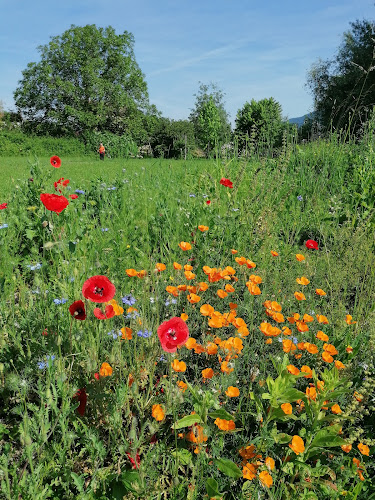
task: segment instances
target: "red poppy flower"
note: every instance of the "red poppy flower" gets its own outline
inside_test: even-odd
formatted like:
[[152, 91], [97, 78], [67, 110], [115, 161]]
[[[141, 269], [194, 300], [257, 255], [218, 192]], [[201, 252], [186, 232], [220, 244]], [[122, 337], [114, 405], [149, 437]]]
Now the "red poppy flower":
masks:
[[0, 204], [0, 210], [6, 209], [7, 207], [7, 203], [4, 203]]
[[309, 239], [311, 240], [307, 240], [305, 244], [306, 248], [310, 249], [317, 250], [319, 249], [318, 244], [315, 240]]
[[84, 387], [74, 394], [73, 398], [74, 398], [78, 399], [79, 403], [79, 405], [77, 408], [77, 412], [82, 416], [84, 415], [87, 401], [87, 394]]
[[74, 302], [69, 306], [70, 315], [71, 314], [75, 320], [85, 320], [86, 318], [85, 306], [83, 301], [82, 300], [79, 300]]
[[61, 166], [61, 159], [57, 156], [53, 156], [50, 158], [50, 162], [53, 167], [58, 168]]
[[94, 374], [94, 378], [97, 380], [99, 380], [100, 376], [98, 372], [97, 372], [95, 373]]
[[64, 189], [69, 183], [70, 182], [69, 179], [64, 179], [63, 177], [58, 180], [59, 181], [54, 182], [54, 186], [56, 191], [62, 192], [61, 189]]
[[220, 180], [220, 184], [224, 186], [229, 188], [233, 188], [233, 184], [232, 181], [229, 180], [231, 179], [223, 178]]
[[103, 320], [113, 318], [111, 317], [115, 316], [115, 311], [112, 305], [109, 305], [105, 306], [105, 313], [102, 312], [100, 308], [95, 308], [93, 312], [94, 312], [95, 317], [100, 320]]
[[41, 195], [40, 193], [40, 199], [44, 205], [46, 209], [54, 212], [58, 214], [60, 213], [68, 206], [69, 202], [64, 196], [60, 195], [46, 193], [42, 193]]
[[211, 200], [207, 200], [206, 203], [208, 205], [212, 204], [211, 203]]
[[112, 282], [105, 276], [101, 275], [97, 275], [92, 277], [85, 281], [83, 285], [82, 292], [84, 297], [89, 300], [93, 302], [99, 303], [108, 302], [113, 299], [116, 292], [116, 289]]
[[77, 199], [78, 197], [78, 195], [76, 194], [72, 194], [68, 196], [72, 199]]
[[174, 317], [169, 320], [162, 323], [159, 327], [157, 331], [159, 339], [161, 343], [163, 350], [167, 352], [176, 352], [177, 347], [185, 344], [189, 337], [189, 330], [185, 322], [179, 317]]
[[140, 465], [140, 456], [137, 449], [136, 456], [136, 461], [132, 458], [129, 452], [126, 452], [126, 454], [130, 461], [132, 465], [132, 469], [138, 469]]

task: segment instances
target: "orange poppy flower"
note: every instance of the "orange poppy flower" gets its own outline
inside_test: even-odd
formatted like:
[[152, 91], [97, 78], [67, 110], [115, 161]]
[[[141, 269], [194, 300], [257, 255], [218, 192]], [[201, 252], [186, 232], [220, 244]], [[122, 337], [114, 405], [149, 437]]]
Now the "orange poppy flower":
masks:
[[259, 328], [265, 336], [278, 336], [281, 332], [280, 328], [274, 327], [270, 324], [266, 322], [262, 322]]
[[161, 263], [157, 263], [155, 267], [157, 271], [159, 271], [160, 272], [165, 270], [166, 268], [165, 264]]
[[364, 443], [359, 443], [358, 446], [358, 448], [361, 454], [364, 455], [369, 456], [369, 448], [368, 446], [363, 444]]
[[314, 344], [306, 342], [305, 343], [305, 349], [311, 354], [317, 354], [319, 352], [318, 347]]
[[287, 339], [283, 339], [282, 341], [283, 347], [283, 351], [286, 353], [288, 353], [297, 349], [296, 345], [291, 341], [293, 340]]
[[324, 351], [326, 351], [333, 356], [337, 354], [338, 354], [338, 352], [335, 347], [331, 344], [329, 344], [325, 343], [323, 346]]
[[221, 289], [220, 288], [217, 292], [218, 297], [223, 298], [227, 297], [228, 294], [223, 290]]
[[342, 412], [342, 411], [339, 405], [338, 404], [334, 404], [331, 408], [332, 413], [337, 414], [341, 414]]
[[174, 269], [179, 270], [183, 269], [182, 268], [182, 265], [176, 262], [174, 262], [173, 265]]
[[195, 286], [189, 285], [188, 284], [187, 289], [190, 293], [196, 293], [197, 291], [197, 287]]
[[184, 274], [187, 280], [191, 280], [195, 278], [196, 276], [195, 274], [190, 271], [185, 271]]
[[293, 409], [291, 404], [289, 403], [285, 403], [281, 405], [281, 408], [284, 413], [284, 414], [288, 415], [292, 414]]
[[186, 383], [182, 381], [178, 381], [177, 384], [177, 385], [181, 391], [182, 392], [184, 393], [187, 389], [188, 387]]
[[304, 373], [304, 378], [312, 378], [313, 374], [312, 375], [312, 371], [310, 367], [306, 365], [303, 365], [301, 368], [301, 373]]
[[190, 336], [184, 345], [188, 350], [189, 350], [193, 349], [196, 344], [196, 339]]
[[246, 266], [250, 269], [252, 269], [256, 267], [256, 264], [250, 260], [248, 258], [246, 261]]
[[178, 285], [177, 288], [179, 291], [186, 291], [187, 289], [187, 285], [183, 284], [185, 285]]
[[305, 257], [301, 254], [296, 254], [296, 259], [301, 262], [301, 261], [305, 260]]
[[226, 361], [225, 361], [221, 363], [221, 370], [222, 372], [227, 374], [231, 373], [234, 369], [228, 366], [228, 362]]
[[246, 283], [246, 285], [250, 294], [256, 296], [261, 294], [261, 291], [259, 287], [250, 281]]
[[299, 284], [305, 286], [309, 284], [310, 282], [306, 277], [302, 276], [301, 278], [297, 278], [296, 281]]
[[182, 372], [182, 373], [186, 371], [186, 363], [182, 361], [178, 361], [176, 358], [171, 364], [173, 370], [177, 372]]
[[288, 372], [292, 374], [293, 375], [298, 375], [300, 372], [300, 370], [296, 367], [293, 365], [288, 365], [287, 368]]
[[247, 462], [243, 467], [243, 478], [251, 481], [252, 480], [257, 476], [257, 472], [258, 466], [254, 464]]
[[325, 362], [330, 363], [331, 363], [335, 360], [334, 359], [329, 353], [330, 352], [324, 351], [322, 354], [322, 358]]
[[262, 278], [260, 276], [252, 274], [251, 276], [250, 274], [249, 281], [251, 281], [253, 283], [258, 285], [262, 283]]
[[215, 343], [211, 342], [209, 342], [206, 347], [206, 351], [208, 355], [216, 355], [218, 351], [218, 347]]
[[132, 329], [131, 329], [127, 327], [124, 327], [120, 330], [122, 334], [122, 340], [131, 340], [132, 338]]
[[198, 291], [206, 291], [209, 287], [209, 285], [205, 282], [200, 282], [199, 284]]
[[306, 323], [313, 322], [314, 320], [314, 319], [311, 315], [307, 314], [304, 314], [303, 319], [304, 322]]
[[296, 435], [294, 435], [292, 441], [292, 443], [288, 445], [292, 450], [297, 455], [304, 452], [305, 450], [304, 442], [302, 438], [300, 436]]
[[346, 347], [346, 352], [348, 353], [352, 353], [353, 351], [352, 345], [351, 347], [350, 345]]
[[181, 316], [180, 316], [183, 321], [187, 321], [188, 317], [189, 316], [185, 313], [182, 313]]
[[136, 270], [131, 268], [132, 269], [126, 269], [126, 271], [125, 271], [128, 276], [129, 277], [133, 277], [137, 276], [137, 272]]
[[268, 346], [269, 345], [273, 343], [272, 339], [268, 338], [268, 340], [267, 338], [265, 342]]
[[192, 429], [185, 437], [189, 442], [200, 444], [207, 441], [208, 438], [204, 433], [203, 427], [195, 423]]
[[309, 400], [311, 400], [315, 401], [317, 396], [316, 388], [314, 387], [307, 387], [306, 390], [306, 395]]
[[162, 406], [158, 404], [156, 404], [152, 406], [152, 415], [157, 421], [161, 421], [163, 420], [165, 415]]
[[139, 278], [143, 278], [147, 275], [147, 271], [146, 270], [142, 270], [138, 272], [137, 273], [137, 277]]
[[329, 324], [329, 322], [327, 318], [323, 315], [318, 315], [320, 314], [316, 315], [317, 321], [320, 323], [325, 324]]
[[305, 343], [303, 342], [301, 342], [297, 344], [297, 347], [298, 349], [304, 351], [302, 350], [306, 350], [305, 345]]
[[210, 379], [214, 376], [214, 372], [213, 372], [212, 368], [207, 368], [201, 371], [203, 379]]
[[244, 447], [240, 448], [238, 451], [241, 457], [245, 459], [249, 459], [254, 458], [256, 454], [255, 452], [256, 448], [255, 445], [251, 444], [251, 445]]
[[316, 289], [315, 291], [317, 295], [322, 296], [326, 296], [326, 292], [324, 290], [320, 289]]
[[182, 241], [179, 244], [179, 248], [180, 246], [181, 250], [186, 251], [191, 249], [192, 248], [190, 243]]
[[283, 334], [287, 336], [292, 335], [292, 333], [291, 329], [285, 326], [282, 328]]
[[192, 293], [188, 295], [187, 298], [188, 301], [193, 304], [197, 303], [202, 299], [199, 296], [193, 293]]
[[228, 397], [238, 397], [240, 393], [239, 389], [238, 388], [233, 386], [229, 386], [225, 393]]
[[197, 343], [193, 348], [196, 354], [200, 354], [205, 352], [205, 348], [200, 344]]
[[271, 254], [274, 258], [275, 257], [279, 256], [279, 253], [273, 250], [271, 250]]
[[234, 249], [233, 249], [232, 248], [231, 253], [234, 255], [238, 253], [238, 251]]
[[218, 316], [214, 315], [209, 319], [208, 324], [211, 328], [221, 328], [223, 325], [223, 320], [221, 316]]
[[232, 420], [228, 420], [217, 418], [214, 422], [214, 424], [216, 424], [220, 430], [227, 431], [234, 430], [235, 428], [235, 422]]
[[294, 294], [295, 298], [299, 301], [306, 300], [306, 299], [305, 295], [301, 292], [295, 292]]
[[208, 304], [203, 304], [200, 308], [200, 313], [204, 316], [212, 316], [214, 312], [214, 308], [210, 305]]
[[305, 332], [309, 330], [309, 328], [305, 322], [303, 321], [298, 321], [297, 319], [296, 324], [297, 328], [299, 332]]
[[340, 361], [339, 360], [335, 360], [334, 365], [335, 363], [335, 366], [338, 370], [343, 369], [345, 369], [345, 365]]
[[111, 366], [106, 362], [103, 362], [99, 371], [99, 375], [102, 377], [112, 376], [113, 370]]
[[272, 476], [270, 475], [268, 471], [261, 471], [259, 475], [259, 479], [263, 485], [269, 488], [272, 486], [273, 482]]
[[225, 291], [229, 293], [231, 293], [235, 292], [235, 290], [233, 286], [229, 284], [226, 284], [225, 287]]
[[317, 338], [322, 341], [327, 342], [328, 342], [329, 338], [328, 335], [327, 335], [323, 332], [322, 331], [318, 331], [316, 337]]
[[349, 453], [350, 452], [352, 448], [352, 444], [349, 444], [345, 445], [341, 445], [341, 449], [346, 453]]
[[353, 463], [357, 466], [355, 467], [360, 467], [360, 460], [354, 457], [353, 459]]
[[191, 271], [193, 268], [194, 267], [188, 264], [187, 264], [185, 265], [184, 266], [184, 270], [187, 271]]
[[198, 228], [201, 232], [204, 232], [209, 230], [209, 227], [204, 225], [199, 225]]
[[167, 292], [176, 297], [178, 296], [178, 291], [177, 287], [173, 286], [167, 286], [166, 289]]
[[354, 324], [357, 322], [353, 321], [352, 320], [352, 316], [350, 315], [346, 315], [346, 319], [345, 320], [348, 325]]
[[274, 470], [275, 466], [275, 462], [273, 458], [269, 457], [267, 457], [265, 461], [265, 464], [270, 471]]

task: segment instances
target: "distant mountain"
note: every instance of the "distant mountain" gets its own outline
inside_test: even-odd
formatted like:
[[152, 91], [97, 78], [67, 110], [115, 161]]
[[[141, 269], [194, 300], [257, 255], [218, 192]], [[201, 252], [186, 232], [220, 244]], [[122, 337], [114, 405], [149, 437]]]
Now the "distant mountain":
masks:
[[305, 118], [310, 117], [308, 118], [313, 118], [314, 116], [314, 112], [303, 115], [304, 116], [293, 118], [292, 118], [287, 121], [292, 124], [297, 124], [298, 127], [303, 125]]

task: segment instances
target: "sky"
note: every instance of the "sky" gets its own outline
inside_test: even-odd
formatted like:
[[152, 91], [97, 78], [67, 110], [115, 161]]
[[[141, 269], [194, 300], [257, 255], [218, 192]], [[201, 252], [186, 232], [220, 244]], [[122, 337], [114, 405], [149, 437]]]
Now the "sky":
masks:
[[0, 99], [7, 109], [14, 109], [13, 93], [28, 63], [40, 61], [37, 46], [48, 44], [52, 36], [60, 35], [72, 25], [81, 26], [92, 24], [104, 27], [110, 25], [120, 34], [127, 31], [133, 34], [135, 41], [134, 49], [136, 60], [145, 76], [148, 87], [150, 103], [155, 104], [163, 116], [175, 119], [187, 119], [194, 104], [200, 81], [205, 84], [214, 83], [224, 92], [225, 107], [233, 124], [238, 110], [248, 101], [272, 97], [281, 104], [284, 116], [289, 118], [301, 116], [313, 110], [313, 99], [306, 86], [307, 74], [314, 62], [334, 57], [341, 42], [343, 33], [350, 29], [350, 22], [359, 19], [375, 20], [374, 0], [190, 0], [186, 1], [170, 0], [61, 0], [57, 2], [49, 0], [0, 0]]

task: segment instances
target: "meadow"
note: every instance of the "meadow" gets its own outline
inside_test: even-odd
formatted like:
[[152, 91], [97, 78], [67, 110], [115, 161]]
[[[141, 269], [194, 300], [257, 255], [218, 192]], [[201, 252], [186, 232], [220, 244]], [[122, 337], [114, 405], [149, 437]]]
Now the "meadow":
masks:
[[[155, 159], [105, 159], [61, 156], [61, 167], [55, 168], [47, 158], [0, 157], [0, 208], [0, 319], [1, 323], [0, 346], [0, 492], [7, 499], [279, 499], [375, 498], [374, 435], [375, 258], [374, 245], [374, 140], [370, 133], [359, 143], [341, 143], [335, 136], [302, 146], [287, 145], [278, 158], [259, 157], [180, 161]], [[62, 195], [70, 203], [58, 214], [41, 193]]]

